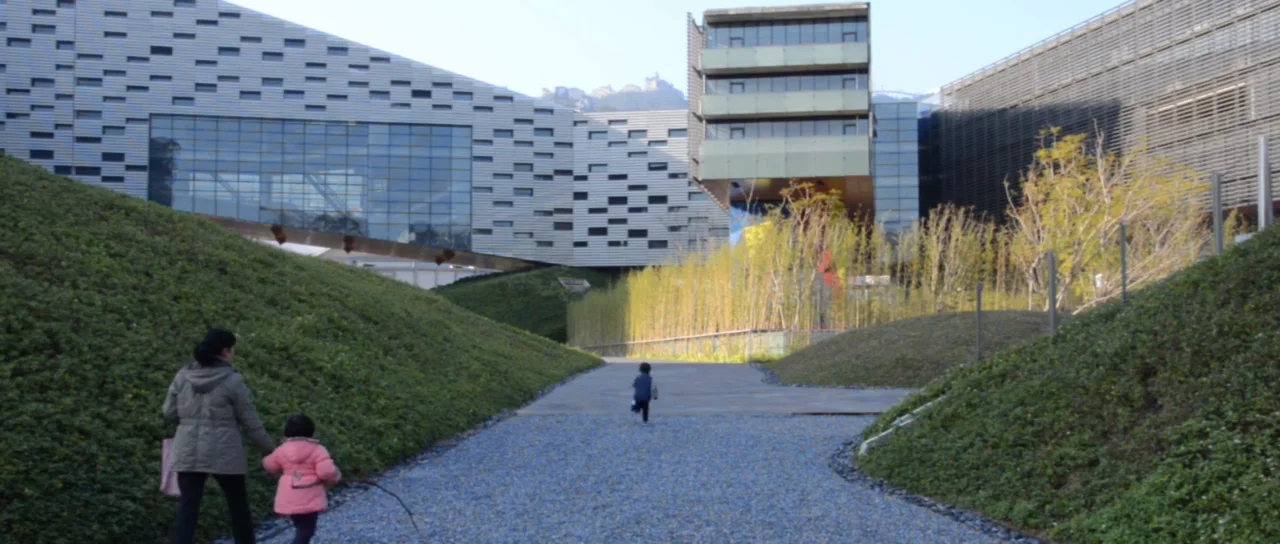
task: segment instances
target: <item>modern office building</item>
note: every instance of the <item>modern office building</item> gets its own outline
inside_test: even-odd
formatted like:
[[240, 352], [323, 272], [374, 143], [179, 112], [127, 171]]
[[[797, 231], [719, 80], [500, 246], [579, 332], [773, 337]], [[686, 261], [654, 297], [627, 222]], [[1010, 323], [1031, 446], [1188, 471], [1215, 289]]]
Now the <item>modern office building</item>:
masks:
[[87, 183], [184, 210], [232, 221], [355, 236], [363, 240], [567, 265], [632, 266], [660, 263], [688, 246], [727, 238], [728, 216], [697, 187], [689, 187], [687, 111], [584, 114], [217, 0], [0, 0], [0, 33], [5, 41], [0, 70], [6, 93], [0, 107], [0, 151]]
[[873, 149], [874, 217], [887, 233], [896, 233], [909, 227], [920, 218], [921, 186], [921, 143], [920, 127], [922, 115], [927, 109], [918, 96], [902, 93], [875, 92], [872, 98], [874, 131], [872, 143]]
[[749, 209], [780, 200], [779, 192], [795, 180], [811, 182], [817, 187], [840, 191], [851, 214], [869, 215], [875, 207], [872, 172], [869, 3], [850, 3], [784, 7], [707, 10], [700, 25], [690, 14], [688, 21], [691, 175], [723, 205]]
[[1219, 172], [1224, 176], [1224, 204], [1233, 207], [1255, 204], [1259, 159], [1258, 135], [1271, 134], [1271, 156], [1280, 155], [1280, 5], [1270, 0], [1137, 0], [1118, 7], [942, 88], [942, 109], [935, 114], [930, 145], [937, 161], [930, 166], [937, 183], [937, 200], [974, 207], [1000, 218], [1007, 204], [1004, 181], [1016, 182], [1040, 144], [1038, 134], [1048, 127], [1060, 127], [1069, 133], [1100, 133], [1113, 150], [1146, 145], [1151, 153], [1203, 173]]

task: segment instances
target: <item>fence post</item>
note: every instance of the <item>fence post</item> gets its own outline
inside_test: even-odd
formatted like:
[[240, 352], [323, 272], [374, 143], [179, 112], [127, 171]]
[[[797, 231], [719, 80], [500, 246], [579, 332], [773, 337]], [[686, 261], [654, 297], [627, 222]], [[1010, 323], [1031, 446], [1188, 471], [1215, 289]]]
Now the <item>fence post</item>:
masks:
[[1222, 202], [1222, 174], [1214, 172], [1211, 176], [1212, 206], [1212, 212], [1214, 235], [1214, 243], [1215, 255], [1219, 255], [1223, 253], [1224, 249], [1224, 232]]
[[976, 316], [977, 332], [976, 355], [975, 362], [980, 362], [982, 358], [982, 304], [983, 282], [979, 281], [977, 284], [976, 297]]
[[1127, 222], [1122, 220], [1120, 224], [1120, 239], [1121, 261], [1121, 273], [1122, 303], [1128, 303], [1127, 290], [1127, 236], [1126, 232]]
[[1057, 294], [1057, 265], [1055, 251], [1049, 250], [1046, 256], [1047, 263], [1048, 285], [1049, 326], [1051, 336], [1056, 336], [1058, 322], [1056, 298]]
[[1270, 167], [1269, 162], [1268, 137], [1264, 135], [1260, 135], [1259, 141], [1258, 186], [1258, 232], [1262, 232], [1271, 226], [1273, 219], [1273, 204]]

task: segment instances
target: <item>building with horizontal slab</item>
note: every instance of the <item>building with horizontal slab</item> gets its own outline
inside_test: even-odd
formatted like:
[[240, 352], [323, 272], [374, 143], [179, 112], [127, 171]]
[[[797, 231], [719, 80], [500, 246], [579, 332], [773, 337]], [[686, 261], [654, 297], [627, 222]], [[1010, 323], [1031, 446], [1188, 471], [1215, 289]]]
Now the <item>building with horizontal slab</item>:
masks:
[[870, 6], [866, 2], [782, 7], [707, 10], [701, 24], [690, 15], [688, 23], [691, 174], [723, 205], [753, 210], [782, 200], [781, 192], [796, 182], [810, 183], [819, 190], [839, 190], [851, 215], [871, 216], [875, 207], [872, 161], [872, 109], [870, 83]]

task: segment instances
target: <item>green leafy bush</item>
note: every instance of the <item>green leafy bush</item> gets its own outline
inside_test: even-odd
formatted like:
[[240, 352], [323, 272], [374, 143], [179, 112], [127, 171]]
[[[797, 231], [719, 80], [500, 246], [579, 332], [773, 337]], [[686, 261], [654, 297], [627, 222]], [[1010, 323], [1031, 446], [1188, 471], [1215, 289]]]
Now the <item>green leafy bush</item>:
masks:
[[[0, 540], [7, 542], [164, 542], [177, 506], [158, 491], [161, 440], [173, 432], [162, 423], [160, 407], [168, 384], [209, 325], [232, 328], [240, 337], [235, 364], [245, 376], [263, 420], [277, 437], [287, 415], [303, 410], [317, 421], [319, 434], [349, 478], [360, 478], [387, 468], [506, 409], [517, 407], [546, 387], [600, 363], [598, 359], [531, 334], [491, 322], [425, 291], [352, 267], [294, 255], [241, 238], [200, 218], [61, 178], [11, 158], [0, 158], [0, 226], [0, 415]], [[259, 469], [260, 455], [250, 458], [250, 494], [255, 515], [261, 520], [271, 512], [273, 481]], [[202, 513], [203, 539], [227, 534], [225, 504], [214, 487]]]
[[[767, 365], [785, 384], [827, 386], [922, 387], [961, 363], [974, 360], [976, 352], [976, 313], [958, 312], [916, 317], [849, 331], [791, 354]], [[983, 341], [984, 359], [999, 350], [1048, 334], [1048, 315], [1043, 312], [1019, 311], [989, 311], [983, 313]]]
[[978, 511], [1061, 542], [1280, 542], [1280, 381], [1280, 229], [1272, 229], [1214, 259], [1202, 262], [1133, 295], [1130, 305], [1112, 304], [1076, 317], [1054, 338], [1045, 337], [1008, 350], [985, 363], [957, 370], [877, 422], [872, 434], [901, 414], [933, 398], [948, 395], [914, 424], [887, 440], [858, 462], [867, 473], [921, 494]]
[[605, 289], [609, 283], [609, 276], [592, 270], [563, 267], [552, 267], [528, 271], [483, 276], [445, 286], [436, 290], [440, 295], [462, 307], [499, 322], [507, 324], [562, 343], [567, 341], [567, 316], [569, 303], [583, 296], [571, 293], [560, 284], [559, 277], [585, 278], [593, 289]]

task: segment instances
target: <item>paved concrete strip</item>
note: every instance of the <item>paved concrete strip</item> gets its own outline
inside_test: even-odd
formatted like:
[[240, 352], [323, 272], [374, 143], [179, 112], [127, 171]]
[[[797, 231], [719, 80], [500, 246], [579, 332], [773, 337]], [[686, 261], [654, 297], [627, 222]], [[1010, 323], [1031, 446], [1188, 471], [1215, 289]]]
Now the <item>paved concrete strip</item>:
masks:
[[[660, 398], [653, 403], [653, 413], [668, 416], [731, 415], [854, 414], [879, 414], [895, 406], [914, 391], [906, 389], [835, 389], [797, 388], [764, 384], [760, 373], [746, 364], [699, 364], [651, 361], [653, 368], [652, 375], [659, 389]], [[522, 416], [543, 415], [613, 415], [626, 413], [632, 397], [631, 383], [638, 371], [638, 362], [613, 360], [609, 364], [580, 376], [517, 413]]]

